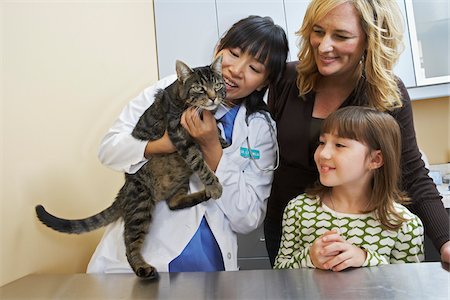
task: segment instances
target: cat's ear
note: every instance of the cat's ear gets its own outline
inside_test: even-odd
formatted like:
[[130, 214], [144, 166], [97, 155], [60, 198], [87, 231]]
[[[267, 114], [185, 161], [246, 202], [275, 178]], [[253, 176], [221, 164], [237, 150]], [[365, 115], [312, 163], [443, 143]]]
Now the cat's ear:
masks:
[[181, 61], [177, 60], [176, 63], [176, 71], [179, 82], [180, 81], [184, 84], [187, 79], [187, 78], [193, 74], [193, 70], [184, 63]]
[[213, 62], [210, 67], [213, 71], [220, 75], [222, 75], [222, 55], [218, 55]]

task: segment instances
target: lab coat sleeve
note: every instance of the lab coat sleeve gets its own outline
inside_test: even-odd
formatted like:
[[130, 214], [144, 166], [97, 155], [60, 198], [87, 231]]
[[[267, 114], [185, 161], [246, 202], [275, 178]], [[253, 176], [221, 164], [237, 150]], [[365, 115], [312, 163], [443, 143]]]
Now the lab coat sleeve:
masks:
[[[273, 170], [266, 172], [259, 170], [255, 163], [248, 158], [244, 158], [240, 153], [241, 149], [248, 147], [245, 139], [232, 155], [223, 154], [216, 171], [216, 174], [223, 187], [223, 192], [221, 197], [216, 202], [228, 220], [233, 231], [240, 233], [247, 233], [257, 228], [262, 222], [265, 216], [267, 200], [269, 196], [273, 177]], [[250, 118], [248, 130], [248, 137], [252, 149], [259, 151], [260, 158], [256, 160], [261, 169], [274, 168], [276, 157], [276, 131], [274, 122], [272, 122], [273, 130], [261, 115], [260, 117]]]
[[162, 79], [153, 85], [147, 88], [135, 98], [129, 102], [127, 106], [123, 109], [118, 118], [103, 138], [100, 145], [98, 156], [101, 163], [115, 170], [128, 173], [136, 173], [142, 165], [146, 162], [144, 155], [145, 148], [148, 141], [144, 141], [134, 138], [131, 134], [139, 119], [145, 111], [154, 101], [154, 96], [157, 90], [162, 89], [166, 87], [176, 80], [176, 76], [172, 75]]

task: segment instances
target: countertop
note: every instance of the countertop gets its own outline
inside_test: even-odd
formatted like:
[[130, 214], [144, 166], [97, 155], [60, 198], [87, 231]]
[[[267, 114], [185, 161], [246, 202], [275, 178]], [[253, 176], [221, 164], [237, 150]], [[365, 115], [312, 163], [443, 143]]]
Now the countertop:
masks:
[[434, 263], [412, 263], [410, 264], [386, 265], [377, 267], [352, 269], [340, 272], [325, 271], [316, 269], [276, 270], [253, 270], [245, 271], [181, 273], [161, 273], [158, 281], [150, 281], [139, 279], [133, 274], [112, 274], [104, 275], [82, 274], [60, 275], [29, 275], [0, 288], [0, 299], [197, 299], [324, 299], [449, 299], [449, 277], [448, 264]]

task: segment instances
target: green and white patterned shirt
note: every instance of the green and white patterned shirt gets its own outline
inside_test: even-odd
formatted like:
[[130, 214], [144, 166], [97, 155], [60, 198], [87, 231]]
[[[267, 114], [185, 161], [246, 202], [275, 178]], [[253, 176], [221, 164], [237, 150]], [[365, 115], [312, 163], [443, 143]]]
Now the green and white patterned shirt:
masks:
[[374, 266], [383, 264], [398, 263], [419, 262], [424, 259], [423, 243], [424, 239], [424, 230], [421, 220], [401, 204], [395, 203], [394, 206], [406, 220], [398, 230], [385, 230], [372, 212], [367, 214], [348, 214], [336, 212], [324, 204], [320, 205], [319, 198], [310, 199], [306, 194], [302, 194], [289, 202], [283, 214], [283, 231], [279, 250], [274, 267], [279, 269], [286, 268], [315, 267], [311, 261], [309, 253], [310, 247], [315, 240], [329, 230], [335, 229], [350, 243], [367, 251], [367, 256], [363, 266]]

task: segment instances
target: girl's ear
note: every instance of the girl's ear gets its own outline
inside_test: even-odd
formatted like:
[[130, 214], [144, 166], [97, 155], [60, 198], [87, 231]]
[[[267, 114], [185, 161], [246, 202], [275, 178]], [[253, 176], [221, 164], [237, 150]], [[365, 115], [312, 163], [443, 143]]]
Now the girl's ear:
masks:
[[370, 155], [371, 159], [369, 165], [369, 169], [372, 170], [380, 168], [384, 163], [383, 154], [382, 156], [381, 150], [374, 150]]

